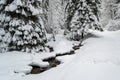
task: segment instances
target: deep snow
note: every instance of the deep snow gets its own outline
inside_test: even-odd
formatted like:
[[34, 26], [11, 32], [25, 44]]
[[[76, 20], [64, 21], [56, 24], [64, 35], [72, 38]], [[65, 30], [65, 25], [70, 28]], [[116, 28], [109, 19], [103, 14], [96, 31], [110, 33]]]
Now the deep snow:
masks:
[[[43, 59], [50, 56], [52, 56], [49, 54], [52, 54], [53, 57], [55, 55], [54, 51], [53, 53], [36, 54], [32, 54], [16, 52], [11, 52], [3, 54], [0, 54], [0, 80], [120, 80], [120, 31], [114, 31], [110, 32], [106, 31], [102, 32], [94, 31], [90, 30], [90, 33], [94, 36], [86, 40], [85, 40], [84, 44], [85, 45], [80, 48], [81, 49], [76, 51], [76, 54], [59, 57], [57, 59], [62, 61], [63, 63], [57, 67], [51, 69], [40, 74], [34, 74], [26, 75], [23, 73], [28, 73], [31, 69], [31, 67], [27, 65], [32, 63], [32, 62], [43, 66], [47, 66], [48, 64], [41, 61], [42, 57]], [[63, 47], [64, 51], [68, 48], [65, 48], [68, 46], [69, 50], [71, 45], [72, 46], [73, 43], [71, 43], [61, 37], [63, 40], [59, 41], [59, 45], [57, 42], [58, 45], [52, 45], [55, 47], [59, 47], [57, 48], [56, 48], [55, 52], [61, 52], [59, 51], [63, 49], [61, 47]], [[63, 44], [65, 45], [63, 46], [60, 45]], [[53, 44], [55, 43], [51, 43], [49, 44]], [[60, 50], [58, 48], [60, 47]], [[18, 73], [13, 73], [16, 72]]]

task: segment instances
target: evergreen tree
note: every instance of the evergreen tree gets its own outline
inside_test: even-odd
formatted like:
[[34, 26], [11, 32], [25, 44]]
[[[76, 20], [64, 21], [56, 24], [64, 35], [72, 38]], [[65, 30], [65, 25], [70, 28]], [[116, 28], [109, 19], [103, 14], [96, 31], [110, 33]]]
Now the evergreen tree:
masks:
[[99, 23], [99, 15], [98, 17], [99, 7], [100, 1], [98, 0], [69, 0], [69, 2], [66, 9], [67, 9], [67, 12], [68, 16], [67, 14], [66, 26], [68, 33], [67, 33], [70, 37], [70, 38], [74, 40], [78, 40], [82, 39], [85, 35], [87, 35], [88, 28], [89, 29], [95, 29], [102, 30]]
[[5, 32], [5, 33], [9, 33], [11, 37], [11, 40], [9, 44], [8, 43], [9, 50], [20, 50], [29, 52], [33, 50], [34, 51], [43, 51], [45, 43], [46, 43], [46, 39], [44, 27], [42, 19], [40, 16], [41, 16], [43, 11], [42, 8], [42, 0], [0, 0], [0, 26], [3, 26], [0, 28], [3, 28]]

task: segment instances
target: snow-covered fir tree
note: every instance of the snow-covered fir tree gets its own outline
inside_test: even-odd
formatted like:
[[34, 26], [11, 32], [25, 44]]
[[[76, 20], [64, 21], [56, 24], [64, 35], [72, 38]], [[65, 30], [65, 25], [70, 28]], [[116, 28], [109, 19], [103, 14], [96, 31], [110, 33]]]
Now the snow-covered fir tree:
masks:
[[99, 17], [98, 13], [99, 11], [99, 7], [100, 1], [98, 0], [69, 0], [67, 7], [67, 18], [66, 22], [67, 34], [69, 35], [70, 39], [77, 40], [79, 40], [84, 37], [87, 33], [88, 29], [95, 29], [102, 30], [100, 25], [99, 22]]
[[8, 44], [10, 43], [11, 39], [10, 34], [5, 32], [6, 31], [2, 28], [0, 28], [0, 52], [3, 53], [1, 52], [6, 52], [8, 49]]
[[8, 33], [10, 34], [10, 41], [8, 45], [10, 51], [11, 50], [18, 50], [30, 52], [33, 51], [43, 51], [45, 43], [46, 43], [46, 37], [45, 33], [44, 26], [41, 16], [43, 12], [42, 5], [42, 0], [0, 0], [0, 26], [5, 32], [5, 34]]
[[0, 52], [4, 52], [8, 50], [8, 46], [11, 40], [11, 36], [9, 32], [7, 30], [6, 32], [3, 26], [4, 24], [4, 20], [6, 23], [9, 18], [10, 17], [6, 17], [6, 21], [4, 18], [5, 18], [5, 13], [4, 15], [3, 10], [5, 7], [5, 2], [7, 1], [3, 0], [0, 0]]

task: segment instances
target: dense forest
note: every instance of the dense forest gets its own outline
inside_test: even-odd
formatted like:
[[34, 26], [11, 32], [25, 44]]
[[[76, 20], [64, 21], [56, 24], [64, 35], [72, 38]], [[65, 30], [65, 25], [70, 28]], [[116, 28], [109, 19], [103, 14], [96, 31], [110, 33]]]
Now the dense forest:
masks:
[[[84, 0], [25, 0], [27, 1], [21, 0], [0, 0], [0, 26], [1, 32], [0, 36], [1, 51], [1, 52], [8, 51], [15, 51], [13, 50], [29, 52], [33, 51], [37, 52], [42, 51], [44, 51], [49, 38], [45, 35], [50, 34], [52, 35], [55, 40], [55, 34], [61, 34], [61, 32], [63, 32], [62, 34], [66, 36], [67, 38], [71, 40], [75, 40], [79, 41], [83, 38], [88, 34], [88, 30], [90, 29], [103, 31], [105, 29], [111, 30], [115, 30], [119, 29], [119, 1], [111, 0]], [[115, 23], [114, 27], [112, 24], [114, 24]]]

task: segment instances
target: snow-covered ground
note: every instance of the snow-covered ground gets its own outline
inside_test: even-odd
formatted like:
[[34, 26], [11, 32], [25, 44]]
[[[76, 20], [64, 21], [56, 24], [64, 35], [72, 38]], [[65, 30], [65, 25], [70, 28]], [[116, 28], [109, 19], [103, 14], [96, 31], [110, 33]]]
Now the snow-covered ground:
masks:
[[[60, 65], [56, 67], [44, 72], [40, 74], [32, 74], [26, 75], [23, 73], [29, 73], [32, 68], [29, 66], [28, 65], [32, 63], [36, 64], [35, 63], [40, 65], [41, 66], [46, 66], [49, 64], [41, 61], [42, 57], [43, 59], [52, 55], [53, 57], [55, 54], [54, 52], [52, 53], [36, 54], [32, 54], [16, 52], [11, 52], [3, 54], [0, 54], [0, 80], [120, 80], [120, 31], [115, 31], [111, 32], [105, 31], [106, 32], [89, 31], [95, 36], [85, 40], [84, 44], [85, 45], [80, 48], [81, 49], [76, 51], [76, 54], [72, 55], [68, 55], [60, 57], [57, 57], [57, 59], [61, 60], [63, 63]], [[65, 52], [67, 45], [69, 49], [72, 47], [69, 47], [73, 44], [68, 41], [63, 39], [63, 42], [62, 40], [56, 44], [59, 44], [57, 45], [52, 45], [56, 48], [55, 52], [62, 50], [62, 47], [61, 49], [62, 46]], [[56, 47], [60, 47], [59, 49]], [[61, 45], [62, 43], [63, 45], [63, 46]]]

